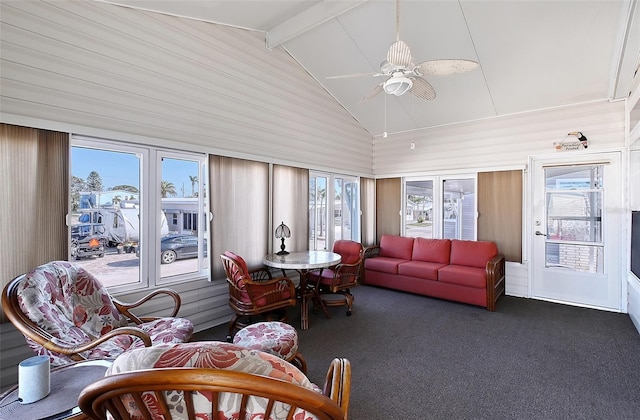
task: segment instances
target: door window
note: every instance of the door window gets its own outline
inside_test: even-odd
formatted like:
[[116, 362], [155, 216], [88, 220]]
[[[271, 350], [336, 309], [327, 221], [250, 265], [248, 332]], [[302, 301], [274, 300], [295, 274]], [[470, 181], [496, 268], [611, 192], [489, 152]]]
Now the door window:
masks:
[[603, 245], [602, 207], [603, 199], [603, 165], [598, 165], [571, 167], [553, 167], [545, 169], [546, 222], [547, 230], [545, 260], [546, 267], [561, 267], [583, 272], [602, 273], [604, 264]]

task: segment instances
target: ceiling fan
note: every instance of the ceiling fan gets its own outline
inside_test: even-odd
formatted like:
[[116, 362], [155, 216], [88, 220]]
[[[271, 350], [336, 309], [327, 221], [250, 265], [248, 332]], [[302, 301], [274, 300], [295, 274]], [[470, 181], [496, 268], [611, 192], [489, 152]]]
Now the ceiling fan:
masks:
[[417, 65], [413, 63], [413, 59], [408, 45], [399, 38], [399, 0], [396, 0], [396, 41], [388, 48], [387, 57], [381, 64], [379, 72], [344, 75], [327, 77], [331, 79], [368, 76], [379, 77], [385, 77], [384, 81], [376, 85], [366, 96], [361, 99], [360, 103], [367, 101], [384, 91], [385, 93], [400, 96], [408, 91], [419, 98], [427, 100], [435, 100], [436, 94], [434, 87], [422, 76], [431, 75], [448, 75], [466, 72], [474, 69], [479, 66], [477, 61], [462, 59], [445, 59], [425, 61]]

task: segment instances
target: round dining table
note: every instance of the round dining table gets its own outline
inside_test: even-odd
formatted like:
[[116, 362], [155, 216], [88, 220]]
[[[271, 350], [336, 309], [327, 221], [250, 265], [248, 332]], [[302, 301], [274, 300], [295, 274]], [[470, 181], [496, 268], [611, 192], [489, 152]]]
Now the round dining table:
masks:
[[300, 275], [300, 283], [298, 287], [298, 294], [300, 298], [301, 306], [301, 329], [305, 330], [309, 327], [308, 316], [308, 302], [310, 295], [307, 289], [307, 275], [310, 270], [322, 269], [337, 265], [341, 262], [341, 258], [340, 254], [328, 251], [303, 251], [284, 254], [275, 253], [266, 255], [263, 260], [263, 264], [269, 267], [278, 268], [285, 270], [296, 270]]

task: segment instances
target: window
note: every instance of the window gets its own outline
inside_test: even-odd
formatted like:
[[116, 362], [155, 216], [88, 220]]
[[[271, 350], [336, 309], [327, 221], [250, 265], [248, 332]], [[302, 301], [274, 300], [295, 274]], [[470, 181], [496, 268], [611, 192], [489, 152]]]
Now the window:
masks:
[[403, 184], [404, 190], [403, 211], [404, 217], [402, 221], [404, 236], [411, 237], [442, 238], [472, 240], [476, 239], [476, 207], [475, 178], [469, 177], [456, 178], [452, 177], [424, 177], [426, 178], [405, 179]]
[[405, 200], [404, 236], [415, 237], [434, 238], [433, 231], [433, 180], [414, 180], [405, 182]]
[[[74, 136], [71, 149], [70, 228], [70, 259], [85, 267], [108, 287], [120, 290], [154, 286], [165, 281], [176, 281], [199, 277], [208, 277], [208, 264], [206, 260], [206, 233], [205, 212], [206, 160], [203, 155], [170, 152], [159, 149]], [[188, 216], [188, 228], [177, 228], [177, 214]], [[176, 243], [164, 242], [170, 237], [193, 239], [194, 243], [185, 241]]]
[[[160, 239], [160, 267], [162, 280], [188, 275], [197, 275], [208, 270], [209, 264], [207, 250], [208, 245], [206, 228], [207, 224], [205, 218], [208, 212], [205, 193], [207, 182], [204, 157], [196, 156], [186, 156], [182, 153], [172, 153], [160, 151], [158, 155], [159, 166], [161, 174], [160, 193], [161, 223], [158, 235]], [[182, 215], [182, 226], [177, 226], [173, 223], [170, 230], [165, 214]]]
[[[309, 250], [315, 250], [332, 249], [332, 245], [336, 240], [345, 239], [360, 242], [360, 191], [358, 178], [340, 175], [311, 172], [309, 178]], [[332, 221], [328, 216], [333, 215]], [[327, 198], [333, 196], [333, 200]]]
[[442, 238], [468, 240], [475, 240], [476, 236], [476, 205], [475, 182], [475, 178], [448, 178], [442, 180], [442, 189], [443, 193], [442, 208]]

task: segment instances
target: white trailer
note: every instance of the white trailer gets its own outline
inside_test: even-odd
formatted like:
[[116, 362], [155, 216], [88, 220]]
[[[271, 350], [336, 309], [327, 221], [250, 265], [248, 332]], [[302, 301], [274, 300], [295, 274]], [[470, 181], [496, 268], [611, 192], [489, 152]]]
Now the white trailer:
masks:
[[[83, 211], [87, 216], [81, 215], [79, 220], [87, 219], [86, 221], [92, 220], [96, 223], [100, 223], [104, 225], [106, 238], [111, 246], [123, 245], [129, 248], [137, 247], [140, 240], [140, 230], [139, 207], [135, 206], [123, 208], [117, 207], [101, 207]], [[161, 228], [160, 233], [162, 237], [169, 233], [168, 224], [164, 212], [161, 211]]]

